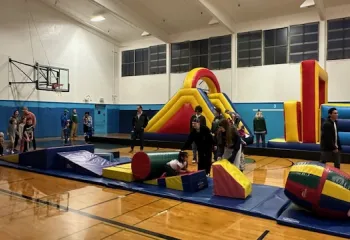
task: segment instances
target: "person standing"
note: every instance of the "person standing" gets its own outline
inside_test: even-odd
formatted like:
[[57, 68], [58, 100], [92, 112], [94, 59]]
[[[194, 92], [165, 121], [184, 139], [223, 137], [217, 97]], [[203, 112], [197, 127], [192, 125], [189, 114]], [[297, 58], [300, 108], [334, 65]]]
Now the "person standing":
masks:
[[144, 147], [144, 129], [147, 127], [149, 119], [146, 113], [144, 113], [141, 105], [140, 104], [137, 108], [137, 112], [135, 116], [133, 117], [132, 122], [132, 127], [131, 136], [132, 138], [130, 154], [131, 153], [134, 151], [135, 142], [137, 138], [139, 138], [141, 143], [140, 144], [140, 150], [142, 151]]
[[71, 122], [70, 120], [71, 127], [70, 125], [71, 129], [71, 140], [74, 141], [75, 141], [76, 137], [77, 137], [78, 123], [78, 116], [76, 108], [75, 110], [74, 108], [71, 116]]
[[23, 107], [22, 112], [23, 110], [23, 115], [26, 119], [27, 122], [31, 122], [32, 134], [32, 142], [33, 150], [36, 150], [36, 146], [35, 133], [36, 123], [37, 125], [36, 116], [35, 117], [34, 113], [30, 112], [28, 108], [27, 107]]
[[[212, 126], [211, 131], [214, 138], [214, 142], [217, 142], [218, 140], [218, 136], [219, 124], [222, 119], [224, 119], [224, 118], [222, 114], [221, 109], [217, 107], [215, 107], [215, 110], [214, 115], [215, 115], [214, 119], [212, 123]], [[216, 161], [218, 157], [218, 148], [216, 147], [213, 152], [214, 154], [214, 161]]]
[[[193, 128], [193, 124], [192, 124], [195, 119], [199, 119], [200, 125], [202, 126], [206, 126], [206, 119], [202, 114], [202, 107], [198, 105], [198, 106], [195, 107], [195, 114], [191, 117], [190, 122], [190, 132], [192, 132]], [[192, 145], [193, 158], [192, 163], [196, 163], [197, 161], [197, 147], [195, 142], [193, 142]]]
[[328, 117], [324, 122], [322, 125], [321, 130], [321, 140], [320, 144], [321, 150], [321, 158], [320, 162], [325, 163], [334, 159], [334, 167], [340, 169], [341, 158], [340, 151], [342, 150], [338, 132], [337, 123], [338, 116], [338, 112], [336, 108], [330, 108], [328, 111]]
[[64, 131], [65, 128], [69, 119], [69, 115], [68, 117], [69, 111], [66, 109], [65, 109], [61, 116], [61, 139], [64, 141], [65, 138]]
[[17, 124], [17, 128], [15, 136], [14, 145], [14, 149], [16, 149], [17, 148], [19, 139], [19, 135], [18, 128], [21, 121], [21, 118], [18, 110], [15, 110], [12, 116], [11, 115], [11, 119], [12, 119], [16, 120]]
[[258, 110], [253, 121], [253, 125], [254, 131], [256, 138], [256, 147], [259, 147], [260, 145], [259, 143], [261, 138], [262, 143], [262, 147], [265, 147], [265, 137], [267, 133], [266, 122], [264, 117], [263, 116], [263, 115], [259, 108]]
[[194, 118], [192, 124], [192, 129], [189, 135], [187, 140], [183, 146], [181, 150], [183, 151], [191, 146], [192, 143], [195, 143], [198, 151], [198, 170], [205, 170], [207, 175], [208, 176], [209, 176], [211, 168], [212, 160], [212, 152], [214, 144], [213, 138], [210, 130], [207, 126], [203, 125], [202, 126], [199, 118]]
[[83, 120], [83, 127], [85, 142], [88, 143], [90, 142], [90, 138], [92, 137], [93, 129], [93, 122], [92, 118], [89, 113], [90, 112], [85, 112], [85, 114]]

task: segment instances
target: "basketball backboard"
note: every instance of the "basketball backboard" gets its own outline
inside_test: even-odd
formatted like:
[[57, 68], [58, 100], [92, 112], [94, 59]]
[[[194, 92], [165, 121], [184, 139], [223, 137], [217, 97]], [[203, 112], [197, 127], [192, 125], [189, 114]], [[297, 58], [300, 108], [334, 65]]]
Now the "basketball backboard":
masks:
[[37, 89], [39, 90], [50, 91], [69, 92], [70, 88], [69, 79], [69, 69], [62, 68], [56, 67], [51, 66], [41, 65], [37, 63], [35, 66], [35, 72], [37, 84]]

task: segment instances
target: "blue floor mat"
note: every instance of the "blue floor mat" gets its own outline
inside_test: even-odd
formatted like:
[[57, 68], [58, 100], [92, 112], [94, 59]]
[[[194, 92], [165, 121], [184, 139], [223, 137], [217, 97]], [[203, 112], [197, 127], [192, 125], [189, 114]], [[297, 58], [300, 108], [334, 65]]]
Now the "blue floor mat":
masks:
[[134, 191], [157, 196], [171, 198], [177, 200], [194, 203], [221, 209], [244, 213], [249, 215], [272, 219], [277, 219], [280, 213], [290, 202], [287, 197], [283, 193], [283, 189], [264, 185], [253, 184], [253, 188], [252, 195], [244, 200], [215, 196], [213, 196], [213, 182], [211, 178], [208, 179], [209, 188], [208, 188], [195, 193], [188, 193], [180, 191], [163, 188], [157, 186], [140, 183], [126, 183], [109, 179], [101, 178], [54, 170], [43, 170], [31, 168], [1, 161], [0, 162], [0, 166], [10, 167], [58, 177], [67, 178], [75, 180], [117, 188], [122, 188], [127, 190]]
[[350, 239], [350, 220], [334, 220], [318, 218], [310, 213], [304, 210], [299, 208], [294, 204], [290, 204], [284, 212], [278, 217], [277, 221], [279, 224], [288, 226], [307, 230], [317, 232], [333, 235]]

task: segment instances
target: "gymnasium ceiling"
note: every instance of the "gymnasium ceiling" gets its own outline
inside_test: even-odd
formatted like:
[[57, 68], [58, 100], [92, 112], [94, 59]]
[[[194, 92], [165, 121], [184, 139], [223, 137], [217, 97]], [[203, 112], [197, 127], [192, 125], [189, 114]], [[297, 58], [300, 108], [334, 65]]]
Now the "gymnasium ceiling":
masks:
[[[229, 31], [234, 32], [236, 23], [269, 18], [282, 15], [286, 15], [310, 11], [318, 11], [318, 8], [299, 9], [304, 0], [39, 0], [81, 23], [118, 43], [142, 39], [141, 34], [145, 31], [165, 42], [171, 42], [171, 36], [183, 32], [194, 30], [209, 28], [209, 21], [214, 17], [220, 21], [220, 25]], [[314, 0], [323, 3], [324, 8], [336, 6], [344, 4], [349, 4], [349, 0]], [[91, 22], [90, 19], [97, 15], [103, 15], [106, 19], [101, 22]]]

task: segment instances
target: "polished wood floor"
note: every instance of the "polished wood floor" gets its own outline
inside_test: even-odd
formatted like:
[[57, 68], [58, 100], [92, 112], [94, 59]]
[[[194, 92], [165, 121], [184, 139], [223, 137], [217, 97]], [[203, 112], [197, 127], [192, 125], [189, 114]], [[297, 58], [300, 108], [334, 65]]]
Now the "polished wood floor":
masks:
[[[0, 239], [8, 240], [17, 239], [41, 239], [45, 240], [56, 239], [72, 240], [77, 239], [106, 239], [110, 240], [137, 239], [258, 239], [265, 231], [269, 231], [264, 239], [289, 240], [307, 240], [342, 239], [335, 237], [278, 225], [275, 221], [256, 218], [233, 212], [187, 203], [157, 197], [128, 191], [106, 188], [89, 184], [12, 169], [0, 167]], [[248, 156], [256, 161], [246, 167], [245, 174], [255, 183], [283, 187], [292, 162], [299, 161], [280, 158]], [[350, 165], [342, 165], [342, 170], [350, 173]], [[120, 149], [123, 156], [127, 156], [129, 148]], [[196, 169], [195, 165], [191, 164], [190, 169]], [[153, 147], [145, 150], [155, 150]], [[57, 210], [57, 204], [62, 207]]]

